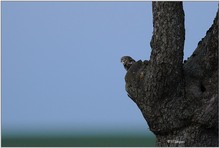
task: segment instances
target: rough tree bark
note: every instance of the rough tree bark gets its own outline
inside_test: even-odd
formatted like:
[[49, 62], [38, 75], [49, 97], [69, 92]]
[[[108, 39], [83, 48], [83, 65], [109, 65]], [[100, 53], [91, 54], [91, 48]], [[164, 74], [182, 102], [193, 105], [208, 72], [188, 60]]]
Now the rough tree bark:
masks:
[[218, 11], [212, 26], [207, 32], [205, 37], [199, 42], [197, 47], [191, 56], [187, 61], [183, 62], [183, 53], [185, 36], [184, 19], [184, 14], [182, 2], [152, 2], [153, 10], [153, 26], [154, 28], [151, 43], [152, 52], [149, 61], [145, 60], [144, 63], [140, 60], [133, 64], [125, 75], [126, 87], [128, 94], [140, 109], [149, 126], [150, 130], [156, 135], [157, 141], [157, 146], [218, 146], [218, 92], [218, 50], [219, 45], [218, 28]]

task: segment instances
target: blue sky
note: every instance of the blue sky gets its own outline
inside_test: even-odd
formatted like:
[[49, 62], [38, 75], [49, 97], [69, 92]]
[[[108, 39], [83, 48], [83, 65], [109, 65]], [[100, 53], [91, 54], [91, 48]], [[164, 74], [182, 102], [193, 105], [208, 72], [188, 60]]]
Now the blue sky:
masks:
[[[147, 124], [138, 108], [126, 94], [125, 87], [124, 76], [126, 72], [120, 62], [121, 56], [128, 55], [132, 56], [136, 60], [143, 59], [149, 59], [151, 50], [149, 45], [152, 34], [152, 11], [150, 2], [2, 2], [2, 111], [2, 126], [3, 132], [16, 131], [41, 131], [45, 130], [52, 131], [56, 130], [76, 132], [91, 131], [101, 132], [118, 131], [126, 131], [149, 132]], [[191, 55], [197, 44], [205, 35], [206, 32], [211, 25], [217, 12], [218, 2], [184, 2], [186, 35], [184, 59]]]

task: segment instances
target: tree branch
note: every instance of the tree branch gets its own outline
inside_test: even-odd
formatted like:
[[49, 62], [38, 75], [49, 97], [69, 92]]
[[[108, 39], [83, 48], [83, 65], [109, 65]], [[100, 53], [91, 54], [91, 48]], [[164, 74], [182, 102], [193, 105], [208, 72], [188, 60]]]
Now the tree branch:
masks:
[[[150, 61], [154, 69], [152, 73], [153, 76], [152, 83], [159, 83], [161, 88], [157, 88], [158, 91], [162, 92], [162, 91], [166, 94], [170, 92], [174, 88], [178, 87], [179, 83], [181, 83], [182, 79], [182, 69], [183, 53], [185, 36], [184, 21], [184, 13], [183, 9], [182, 2], [152, 2], [153, 10], [153, 26], [154, 28], [151, 43], [152, 50], [151, 54]], [[162, 83], [159, 82], [164, 82]]]
[[188, 60], [184, 65], [185, 84], [186, 84], [185, 88], [186, 92], [186, 97], [191, 103], [193, 99], [196, 103], [194, 108], [198, 108], [193, 112], [193, 122], [199, 123], [208, 127], [213, 127], [218, 128], [218, 95], [219, 97], [218, 90], [218, 70], [219, 66], [218, 62], [219, 54], [219, 24], [218, 11], [213, 22], [213, 24], [207, 32], [205, 37], [198, 43], [198, 46]]

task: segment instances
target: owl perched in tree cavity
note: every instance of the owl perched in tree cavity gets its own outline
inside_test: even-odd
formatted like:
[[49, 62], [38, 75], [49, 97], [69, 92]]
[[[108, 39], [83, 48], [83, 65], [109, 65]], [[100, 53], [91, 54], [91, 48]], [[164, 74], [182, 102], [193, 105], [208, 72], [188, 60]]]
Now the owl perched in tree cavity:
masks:
[[132, 65], [133, 64], [136, 62], [134, 59], [129, 56], [123, 56], [121, 59], [121, 63], [123, 63], [125, 69], [128, 71], [128, 70]]

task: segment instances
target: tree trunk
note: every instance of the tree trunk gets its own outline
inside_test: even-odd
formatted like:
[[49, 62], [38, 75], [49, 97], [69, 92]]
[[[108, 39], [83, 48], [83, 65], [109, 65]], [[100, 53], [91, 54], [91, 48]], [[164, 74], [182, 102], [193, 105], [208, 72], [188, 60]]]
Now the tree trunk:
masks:
[[126, 85], [126, 90], [128, 94], [140, 109], [149, 126], [150, 130], [156, 135], [157, 141], [157, 146], [218, 146], [218, 72], [218, 50], [219, 45], [218, 30], [218, 12], [212, 26], [207, 32], [205, 37], [199, 42], [197, 47], [189, 59], [183, 63], [183, 53], [185, 36], [184, 21], [184, 14], [182, 2], [153, 2], [153, 27], [154, 27], [151, 45], [152, 50], [150, 60], [143, 62], [140, 60], [133, 64], [128, 71], [125, 77]]

